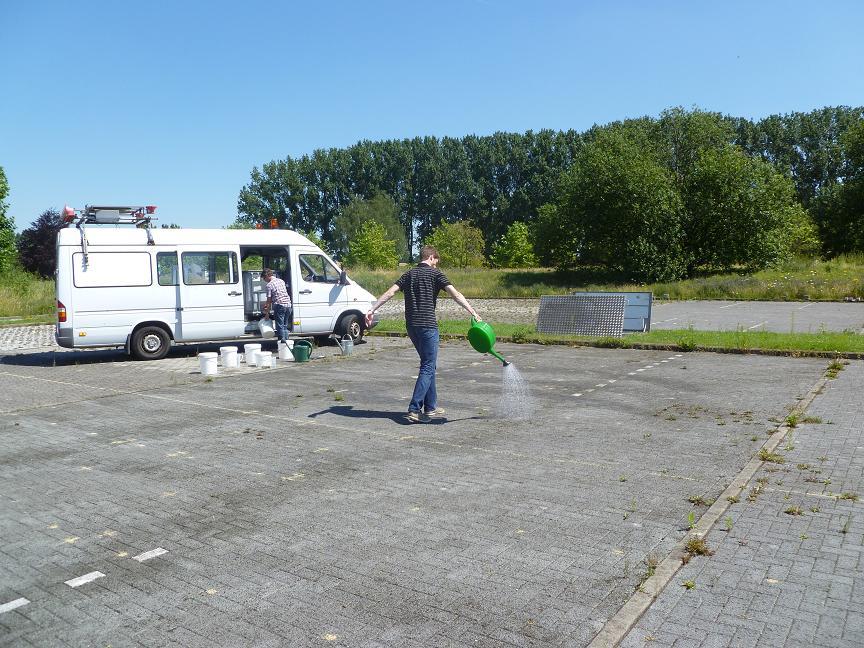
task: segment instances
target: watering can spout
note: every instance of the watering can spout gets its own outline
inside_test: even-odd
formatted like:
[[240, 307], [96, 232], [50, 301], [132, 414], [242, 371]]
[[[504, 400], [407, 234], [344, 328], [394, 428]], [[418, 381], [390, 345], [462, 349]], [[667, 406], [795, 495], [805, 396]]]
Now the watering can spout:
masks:
[[474, 349], [481, 353], [489, 353], [501, 361], [505, 367], [510, 364], [498, 353], [494, 350], [495, 338], [494, 332], [492, 328], [488, 323], [472, 318], [472, 324], [467, 335], [469, 342]]

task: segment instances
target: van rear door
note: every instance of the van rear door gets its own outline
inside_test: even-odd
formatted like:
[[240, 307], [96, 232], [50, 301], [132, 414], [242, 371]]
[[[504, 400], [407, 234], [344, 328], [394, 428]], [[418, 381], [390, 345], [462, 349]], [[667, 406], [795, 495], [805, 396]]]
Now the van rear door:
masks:
[[242, 280], [239, 268], [239, 245], [209, 246], [196, 245], [192, 246], [177, 246], [180, 270], [178, 319], [180, 323], [178, 341], [227, 339], [240, 337], [244, 334], [245, 324]]

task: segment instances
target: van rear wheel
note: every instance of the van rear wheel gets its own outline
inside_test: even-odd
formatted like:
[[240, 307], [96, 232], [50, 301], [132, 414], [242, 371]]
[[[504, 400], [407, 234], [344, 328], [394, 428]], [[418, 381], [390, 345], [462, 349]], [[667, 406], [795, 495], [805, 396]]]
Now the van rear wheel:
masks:
[[131, 347], [131, 353], [137, 360], [156, 360], [164, 358], [168, 353], [170, 346], [170, 340], [168, 334], [161, 328], [157, 326], [145, 326], [136, 331], [132, 336]]
[[340, 336], [349, 335], [354, 343], [361, 341], [363, 336], [363, 329], [359, 317], [355, 314], [347, 314], [340, 319], [338, 330]]

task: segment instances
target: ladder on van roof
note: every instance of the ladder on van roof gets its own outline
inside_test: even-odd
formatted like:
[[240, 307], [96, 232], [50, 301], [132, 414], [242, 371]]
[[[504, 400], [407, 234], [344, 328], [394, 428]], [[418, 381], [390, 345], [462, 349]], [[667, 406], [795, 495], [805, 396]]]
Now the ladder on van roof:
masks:
[[85, 225], [92, 224], [111, 225], [132, 224], [139, 228], [145, 229], [147, 233], [148, 245], [155, 245], [150, 225], [153, 220], [157, 207], [153, 205], [143, 206], [87, 206], [82, 210], [76, 210], [68, 206], [63, 207], [63, 222], [70, 226], [73, 225], [79, 229], [81, 236], [81, 245], [84, 265], [87, 266], [89, 262], [88, 253], [88, 243], [84, 229]]

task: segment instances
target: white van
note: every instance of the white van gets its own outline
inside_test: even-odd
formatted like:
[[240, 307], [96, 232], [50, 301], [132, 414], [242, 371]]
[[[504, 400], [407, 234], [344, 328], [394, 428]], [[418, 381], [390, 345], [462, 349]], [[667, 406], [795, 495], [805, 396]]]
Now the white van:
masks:
[[[66, 208], [67, 227], [58, 232], [56, 283], [58, 318], [55, 334], [58, 345], [69, 348], [123, 346], [135, 359], [150, 360], [164, 358], [172, 343], [226, 340], [259, 337], [258, 326], [266, 296], [265, 284], [260, 280], [261, 268], [270, 267], [287, 285], [293, 304], [293, 335], [307, 336], [348, 335], [358, 342], [365, 332], [364, 316], [376, 298], [346, 276], [327, 254], [301, 234], [286, 230], [232, 230], [150, 229], [148, 216], [155, 208], [113, 207], [89, 207], [79, 212]], [[244, 269], [244, 261], [254, 261], [255, 269]], [[123, 223], [139, 223], [138, 227], [119, 226]]]

